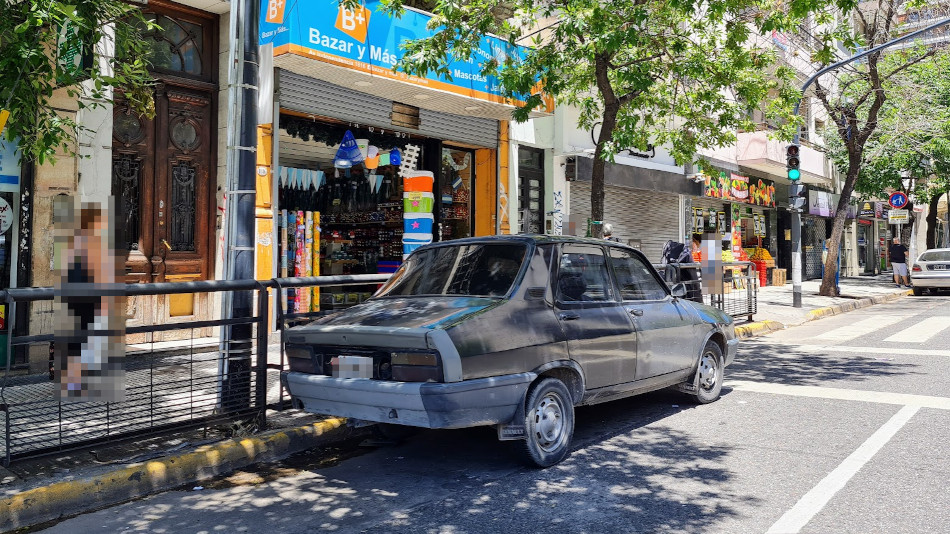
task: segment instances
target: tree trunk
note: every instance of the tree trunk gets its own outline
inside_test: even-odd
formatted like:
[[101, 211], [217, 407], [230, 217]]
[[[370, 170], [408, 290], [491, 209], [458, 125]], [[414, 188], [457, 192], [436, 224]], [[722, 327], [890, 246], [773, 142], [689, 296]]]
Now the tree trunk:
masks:
[[926, 248], [928, 249], [937, 248], [936, 240], [937, 218], [937, 213], [938, 205], [941, 195], [937, 194], [930, 199], [928, 214], [926, 218], [927, 225], [926, 238]]
[[[613, 132], [616, 126], [619, 107], [618, 103], [607, 103], [605, 107], [602, 125], [594, 154], [591, 179], [591, 217], [592, 221], [609, 222], [604, 220], [605, 180], [605, 174], [606, 162], [603, 157], [605, 144], [610, 141]], [[591, 226], [592, 238], [603, 238], [603, 224], [595, 224]]]
[[824, 273], [819, 292], [820, 296], [838, 296], [836, 281], [836, 276], [838, 272], [838, 253], [844, 228], [847, 218], [847, 212], [850, 198], [855, 186], [861, 163], [861, 154], [849, 156], [849, 165], [844, 185], [836, 209], [831, 236], [827, 245], [828, 252], [824, 268]]

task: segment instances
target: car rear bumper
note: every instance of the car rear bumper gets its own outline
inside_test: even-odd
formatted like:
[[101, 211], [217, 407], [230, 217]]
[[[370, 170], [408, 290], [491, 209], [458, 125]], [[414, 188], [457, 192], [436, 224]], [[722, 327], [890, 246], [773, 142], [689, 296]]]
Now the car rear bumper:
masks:
[[527, 389], [537, 375], [533, 373], [524, 373], [446, 383], [415, 383], [360, 379], [345, 379], [295, 372], [282, 372], [281, 379], [294, 400], [307, 412], [385, 423], [389, 423], [428, 428], [461, 428], [510, 422], [523, 401]]
[[912, 286], [920, 288], [950, 288], [950, 273], [941, 276], [923, 275], [911, 276]]

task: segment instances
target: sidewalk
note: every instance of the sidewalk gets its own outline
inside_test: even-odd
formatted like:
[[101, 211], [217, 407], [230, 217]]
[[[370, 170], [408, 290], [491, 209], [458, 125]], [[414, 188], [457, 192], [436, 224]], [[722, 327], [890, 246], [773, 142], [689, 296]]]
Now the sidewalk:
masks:
[[890, 273], [875, 276], [864, 276], [852, 278], [842, 278], [839, 284], [841, 296], [837, 297], [818, 296], [821, 280], [802, 281], [802, 308], [793, 308], [793, 288], [791, 282], [783, 286], [768, 286], [760, 288], [758, 292], [758, 309], [751, 323], [740, 319], [737, 323], [736, 329], [741, 337], [749, 337], [766, 333], [772, 331], [802, 324], [809, 321], [897, 299], [911, 293], [911, 289], [895, 287]]
[[[332, 446], [347, 440], [354, 445], [367, 434], [365, 430], [348, 428], [342, 419], [321, 417], [292, 410], [268, 413], [268, 431], [227, 439], [220, 429], [186, 431], [170, 435], [91, 447], [83, 450], [14, 462], [9, 468], [0, 467], [0, 532], [42, 523], [131, 500], [149, 494], [182, 487], [190, 489], [201, 486], [199, 481], [229, 473], [255, 463], [273, 461], [311, 448]], [[741, 337], [751, 337], [874, 304], [898, 299], [910, 293], [908, 289], [895, 287], [888, 274], [877, 276], [841, 279], [841, 297], [818, 297], [819, 280], [805, 281], [802, 287], [802, 308], [792, 308], [792, 285], [759, 288], [758, 309], [753, 322], [739, 321], [736, 328]], [[270, 353], [278, 348], [271, 345]]]

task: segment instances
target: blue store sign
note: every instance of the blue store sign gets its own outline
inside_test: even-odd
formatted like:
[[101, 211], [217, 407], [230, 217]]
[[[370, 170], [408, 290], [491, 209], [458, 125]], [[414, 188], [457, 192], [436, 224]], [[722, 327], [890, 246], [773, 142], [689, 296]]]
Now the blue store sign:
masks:
[[448, 66], [451, 78], [431, 72], [424, 78], [393, 71], [403, 52], [399, 45], [405, 41], [430, 37], [434, 33], [426, 27], [432, 16], [407, 8], [401, 18], [393, 18], [384, 12], [379, 1], [369, 1], [353, 11], [330, 2], [288, 2], [284, 0], [266, 0], [261, 3], [260, 44], [273, 43], [275, 58], [288, 54], [307, 57], [326, 63], [420, 86], [497, 103], [513, 103], [502, 97], [503, 91], [498, 78], [480, 74], [480, 64], [493, 58], [501, 62], [510, 57], [524, 58], [524, 50], [495, 37], [483, 37], [471, 60], [453, 60]]

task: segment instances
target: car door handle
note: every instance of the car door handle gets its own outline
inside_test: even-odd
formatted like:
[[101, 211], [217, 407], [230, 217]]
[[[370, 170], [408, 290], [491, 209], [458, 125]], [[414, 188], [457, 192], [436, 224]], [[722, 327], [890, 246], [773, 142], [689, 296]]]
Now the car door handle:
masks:
[[642, 309], [638, 309], [634, 308], [635, 309], [629, 309], [628, 312], [632, 315], [640, 317], [644, 315], [644, 311]]
[[559, 316], [560, 319], [566, 321], [572, 320], [576, 320], [580, 318], [580, 315], [576, 313], [570, 312], [564, 312], [566, 313], [561, 313]]

